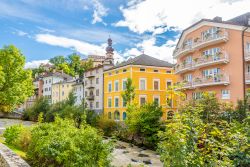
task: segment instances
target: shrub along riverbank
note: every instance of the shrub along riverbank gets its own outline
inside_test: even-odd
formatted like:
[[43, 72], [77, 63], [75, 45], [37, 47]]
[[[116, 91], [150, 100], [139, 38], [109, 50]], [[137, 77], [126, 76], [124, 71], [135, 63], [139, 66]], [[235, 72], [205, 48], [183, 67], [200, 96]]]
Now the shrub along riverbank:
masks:
[[[235, 166], [246, 167], [250, 166], [250, 135], [249, 130], [250, 126], [249, 109], [248, 100], [240, 101], [235, 109], [230, 103], [222, 103], [218, 101], [213, 93], [204, 93], [201, 99], [189, 102], [183, 106], [171, 117], [165, 121], [161, 121], [162, 112], [162, 108], [155, 103], [139, 106], [132, 103], [127, 105], [127, 119], [123, 122], [116, 122], [104, 116], [97, 115], [92, 111], [88, 110], [84, 104], [78, 107], [74, 106], [74, 97], [72, 94], [66, 102], [61, 102], [52, 106], [48, 105], [46, 99], [41, 99], [25, 114], [26, 118], [42, 122], [52, 122], [41, 124], [31, 130], [31, 141], [28, 146], [27, 157], [32, 164], [37, 164], [41, 161], [51, 164], [59, 165], [70, 163], [66, 160], [73, 159], [70, 155], [80, 156], [74, 152], [85, 153], [84, 148], [86, 143], [95, 144], [90, 141], [91, 135], [98, 139], [98, 145], [85, 150], [90, 154], [104, 158], [104, 160], [100, 160], [100, 164], [109, 164], [110, 160], [109, 155], [111, 151], [110, 145], [101, 145], [102, 135], [109, 136], [142, 146], [150, 148], [157, 149], [165, 166]], [[97, 152], [89, 150], [97, 148], [103, 148]], [[83, 135], [86, 131], [90, 135]], [[83, 159], [82, 163], [89, 163]], [[60, 138], [63, 142], [57, 142]], [[39, 152], [46, 150], [43, 154]], [[69, 138], [66, 136], [76, 136]], [[63, 156], [58, 153], [64, 153]], [[17, 142], [16, 146], [20, 147]], [[83, 144], [81, 140], [85, 141]], [[66, 150], [69, 148], [73, 150]]]

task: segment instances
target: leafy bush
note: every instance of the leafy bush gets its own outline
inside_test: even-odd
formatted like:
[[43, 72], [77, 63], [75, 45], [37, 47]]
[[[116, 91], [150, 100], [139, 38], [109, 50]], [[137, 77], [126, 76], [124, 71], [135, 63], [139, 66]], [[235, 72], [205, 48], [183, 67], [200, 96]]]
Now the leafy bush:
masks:
[[49, 123], [44, 123], [37, 125], [32, 131], [32, 140], [27, 152], [27, 157], [32, 166], [48, 167], [46, 166], [55, 167], [61, 167], [65, 166], [69, 167], [90, 166], [109, 166], [110, 162], [110, 155], [112, 148], [110, 143], [104, 143], [102, 136], [98, 134], [97, 130], [87, 125], [83, 125], [81, 129], [75, 128], [73, 121], [58, 119], [60, 118], [56, 118], [55, 122]]
[[149, 103], [139, 107], [135, 105], [129, 105], [127, 111], [127, 118], [125, 122], [128, 127], [129, 132], [132, 134], [132, 141], [136, 138], [138, 143], [138, 140], [142, 142], [140, 144], [144, 145], [148, 147], [154, 148], [158, 142], [158, 138], [157, 134], [160, 129], [161, 131], [161, 124], [162, 126], [161, 118], [163, 113], [162, 109], [160, 105], [159, 107], [157, 103]]
[[108, 118], [104, 116], [102, 117], [98, 120], [98, 126], [103, 132], [105, 136], [110, 136], [117, 130], [117, 126], [118, 126], [116, 122], [114, 120], [110, 119], [108, 119]]
[[22, 125], [14, 125], [12, 126], [7, 128], [4, 132], [3, 136], [5, 137], [5, 141], [7, 144], [12, 145], [25, 151], [26, 150], [27, 150], [29, 145], [31, 141], [31, 131], [29, 127], [25, 127]]

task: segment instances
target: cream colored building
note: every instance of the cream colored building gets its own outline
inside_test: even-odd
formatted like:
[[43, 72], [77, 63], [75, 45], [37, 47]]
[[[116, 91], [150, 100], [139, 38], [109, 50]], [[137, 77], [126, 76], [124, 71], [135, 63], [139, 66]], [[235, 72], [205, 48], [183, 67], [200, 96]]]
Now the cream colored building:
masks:
[[71, 91], [72, 93], [73, 89], [73, 84], [75, 84], [75, 81], [73, 80], [69, 81], [63, 81], [53, 84], [52, 85], [52, 104], [56, 104], [55, 103], [63, 101], [67, 99]]

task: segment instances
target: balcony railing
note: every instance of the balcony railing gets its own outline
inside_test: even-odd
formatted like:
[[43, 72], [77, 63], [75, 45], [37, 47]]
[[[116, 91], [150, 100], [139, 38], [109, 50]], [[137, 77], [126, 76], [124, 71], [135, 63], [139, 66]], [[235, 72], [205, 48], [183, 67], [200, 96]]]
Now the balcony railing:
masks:
[[213, 34], [209, 34], [205, 37], [201, 38], [202, 37], [195, 38], [193, 44], [184, 46], [185, 47], [178, 48], [174, 51], [173, 56], [176, 58], [183, 55], [190, 53], [192, 53], [195, 49], [199, 49], [205, 47], [216, 44], [223, 42], [225, 42], [229, 40], [229, 33], [224, 29], [219, 29], [218, 32], [217, 32]]
[[225, 52], [220, 52], [215, 55], [205, 56], [203, 56], [199, 59], [198, 60], [196, 64], [195, 63], [195, 67], [202, 67], [210, 65], [225, 63], [228, 63], [229, 61], [229, 57], [227, 53]]
[[217, 43], [225, 42], [229, 40], [229, 35], [227, 31], [221, 29], [221, 30], [214, 34], [208, 35], [209, 36], [202, 38], [204, 39], [198, 39], [197, 42], [194, 43], [194, 48], [197, 49], [209, 46], [210, 45], [219, 44]]
[[211, 65], [224, 63], [228, 63], [229, 61], [229, 55], [225, 52], [220, 52], [215, 55], [206, 56], [202, 56], [199, 58], [197, 58], [190, 63], [177, 65], [175, 68], [175, 74], [182, 73], [193, 70], [197, 68], [198, 68]]
[[203, 78], [196, 78], [193, 82], [193, 87], [202, 87], [206, 86], [221, 85], [228, 85], [230, 83], [229, 78], [229, 76], [224, 74], [219, 74], [215, 76], [201, 77]]
[[[193, 89], [199, 87], [204, 87], [218, 85], [226, 85], [230, 84], [229, 76], [224, 74], [219, 74], [215, 76], [203, 77], [199, 78], [199, 77], [196, 78], [192, 81], [183, 81], [181, 85], [181, 89]], [[249, 75], [249, 84], [250, 82], [250, 73]]]
[[95, 88], [94, 84], [90, 84], [86, 86], [87, 89], [91, 89]]
[[96, 76], [92, 73], [90, 73], [84, 77], [89, 78], [95, 77]]
[[192, 70], [195, 66], [195, 65], [192, 61], [191, 63], [183, 64], [180, 65], [175, 67], [175, 73], [181, 73]]
[[246, 72], [248, 73], [245, 73], [245, 80], [246, 84], [250, 84], [250, 73]]
[[250, 61], [250, 49], [246, 49], [245, 52], [245, 61]]
[[88, 100], [94, 100], [94, 95], [90, 95], [85, 98]]

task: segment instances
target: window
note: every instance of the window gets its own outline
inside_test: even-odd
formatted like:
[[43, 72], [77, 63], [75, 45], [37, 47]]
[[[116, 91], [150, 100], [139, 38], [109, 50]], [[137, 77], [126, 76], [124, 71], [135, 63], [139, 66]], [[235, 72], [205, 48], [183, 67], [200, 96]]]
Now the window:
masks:
[[156, 102], [159, 106], [160, 104], [160, 97], [159, 96], [154, 96], [153, 98], [155, 103]]
[[49, 83], [51, 83], [51, 79], [49, 79]]
[[248, 63], [247, 68], [246, 70], [248, 75], [250, 74], [250, 63], [249, 65]]
[[115, 90], [116, 92], [119, 91], [119, 81], [117, 79], [115, 82]]
[[118, 70], [114, 73], [118, 74], [120, 72]]
[[141, 73], [142, 72], [145, 72], [145, 68], [140, 68]]
[[155, 69], [154, 72], [159, 72], [159, 71]]
[[122, 106], [125, 107], [126, 107], [127, 103], [125, 99], [123, 97], [122, 101], [123, 100]]
[[120, 112], [116, 110], [114, 114], [115, 121], [116, 120], [120, 120]]
[[127, 119], [126, 118], [126, 112], [123, 112], [123, 120]]
[[210, 69], [204, 70], [203, 69], [202, 74], [204, 78], [212, 77], [216, 80], [219, 79], [218, 76], [219, 73], [220, 75], [220, 68], [212, 68], [214, 69]]
[[172, 81], [167, 81], [166, 84], [167, 89], [172, 86]]
[[167, 97], [167, 106], [168, 108], [172, 108], [173, 106], [173, 100], [172, 99]]
[[64, 84], [62, 84], [63, 89], [64, 88]]
[[127, 79], [123, 79], [122, 82], [122, 90], [126, 90], [126, 87]]
[[96, 78], [96, 84], [99, 84], [99, 78]]
[[167, 70], [166, 73], [171, 74], [171, 70]]
[[141, 106], [145, 104], [146, 102], [146, 96], [140, 96], [140, 104]]
[[184, 48], [192, 46], [192, 42], [193, 43], [192, 39], [188, 39], [184, 41], [183, 46]]
[[97, 89], [96, 92], [96, 96], [99, 96], [99, 89]]
[[159, 85], [160, 80], [159, 79], [155, 79], [153, 80], [154, 90], [159, 90], [159, 87], [160, 83]]
[[90, 109], [93, 109], [93, 102], [90, 102]]
[[62, 96], [64, 96], [64, 91], [62, 91]]
[[49, 91], [51, 91], [51, 87], [49, 87]]
[[112, 98], [110, 96], [108, 99], [108, 107], [111, 108], [112, 106]]
[[202, 97], [202, 92], [194, 92], [193, 91], [192, 96], [194, 100], [201, 99]]
[[221, 95], [222, 93], [222, 99], [230, 99], [230, 91], [228, 90], [222, 90], [221, 93], [222, 91]]
[[99, 102], [96, 102], [96, 108], [99, 108]]
[[110, 112], [108, 112], [108, 118], [111, 119], [112, 119], [112, 113]]
[[187, 74], [184, 76], [184, 80], [188, 82], [192, 82], [192, 74]]
[[111, 92], [112, 90], [112, 83], [110, 81], [108, 84], [108, 92]]
[[246, 51], [249, 52], [250, 52], [250, 42], [247, 42], [246, 47]]
[[140, 82], [139, 89], [142, 90], [146, 90], [146, 79], [142, 78], [141, 77]]
[[123, 72], [127, 72], [127, 69], [123, 69]]
[[207, 30], [202, 32], [201, 34], [202, 38], [202, 40], [206, 40], [204, 41], [211, 39], [218, 38], [219, 37], [219, 33], [217, 32], [219, 32], [219, 28], [217, 27], [213, 27], [208, 29]]
[[46, 83], [47, 85], [47, 80], [45, 81]]
[[99, 73], [98, 69], [96, 69], [96, 73]]
[[114, 105], [115, 107], [119, 107], [119, 97], [115, 97], [114, 100]]

